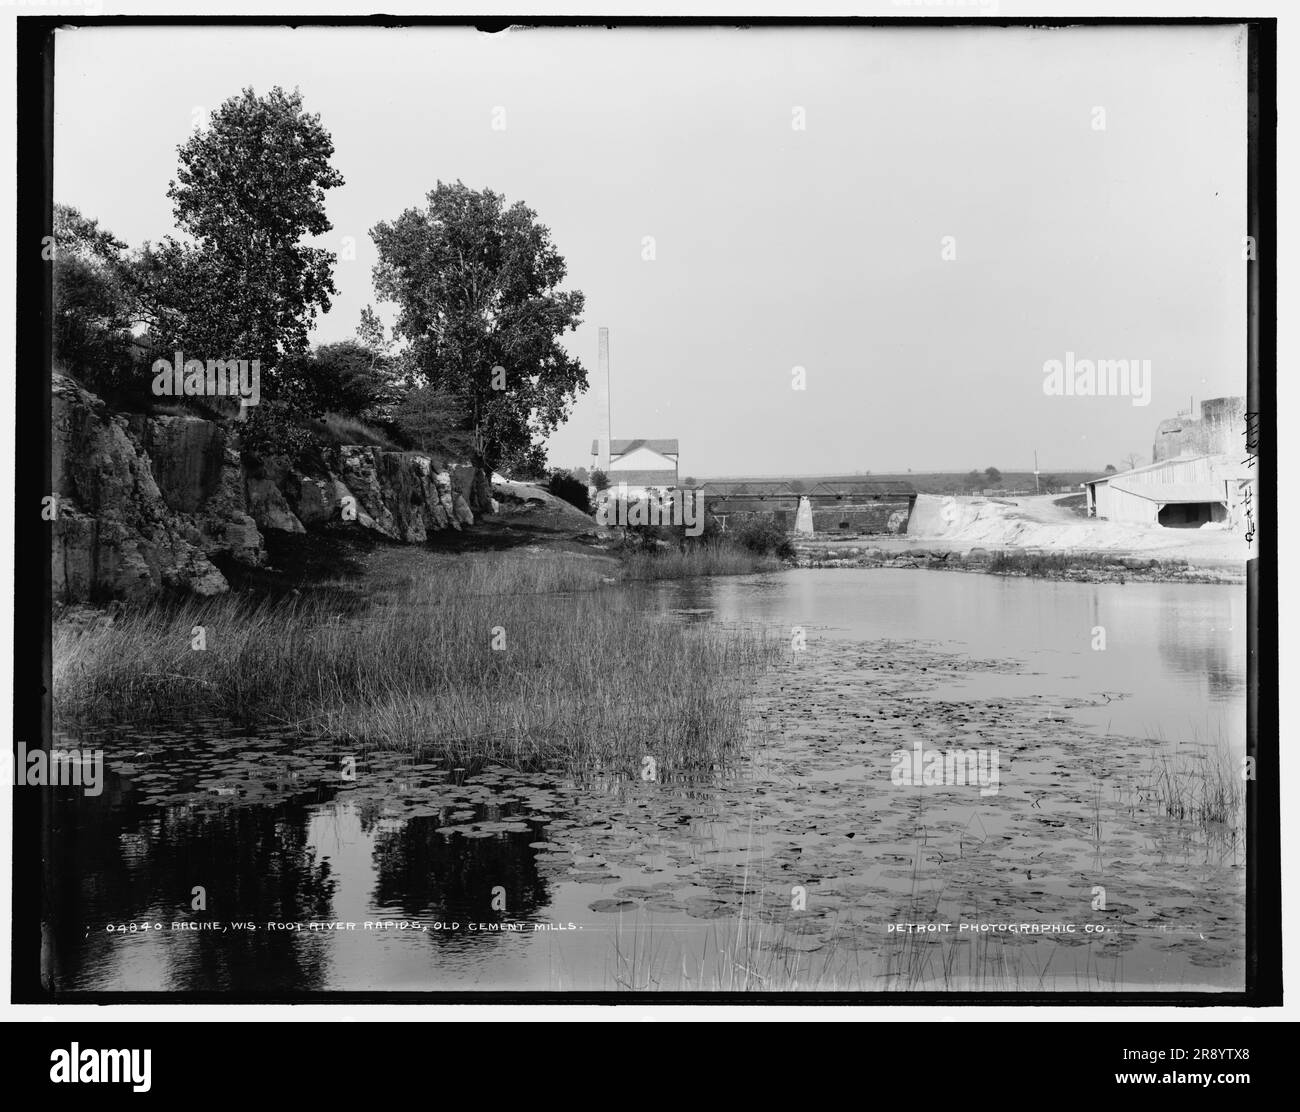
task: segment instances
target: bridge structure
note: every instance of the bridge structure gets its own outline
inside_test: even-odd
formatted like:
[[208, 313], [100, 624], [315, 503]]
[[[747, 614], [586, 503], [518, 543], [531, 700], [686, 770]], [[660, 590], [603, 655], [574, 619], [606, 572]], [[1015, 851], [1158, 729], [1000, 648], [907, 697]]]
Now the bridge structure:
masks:
[[822, 479], [792, 478], [769, 478], [749, 480], [708, 480], [694, 487], [704, 499], [706, 509], [723, 527], [756, 517], [768, 518], [787, 531], [806, 533], [904, 533], [918, 492], [910, 482], [853, 477]]

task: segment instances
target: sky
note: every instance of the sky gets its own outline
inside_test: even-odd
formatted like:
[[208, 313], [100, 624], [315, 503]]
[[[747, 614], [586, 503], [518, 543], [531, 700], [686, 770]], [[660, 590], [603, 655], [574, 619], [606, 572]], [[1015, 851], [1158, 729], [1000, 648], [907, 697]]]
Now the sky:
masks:
[[[83, 28], [60, 31], [55, 48], [55, 200], [76, 206], [133, 247], [175, 232], [166, 188], [177, 172], [176, 149], [215, 106], [244, 88], [297, 87], [332, 136], [345, 185], [326, 194], [333, 230], [314, 242], [343, 254], [334, 272], [339, 294], [312, 336], [319, 343], [351, 337], [367, 303], [392, 322], [395, 308], [374, 298], [370, 228], [422, 203], [438, 179], [491, 188], [534, 209], [569, 265], [565, 286], [585, 292], [584, 323], [563, 342], [586, 365], [592, 386], [547, 443], [553, 465], [590, 465], [590, 446], [604, 422], [596, 402], [597, 327], [610, 328], [612, 436], [680, 439], [682, 474], [698, 477], [1028, 468], [1098, 471], [1132, 453], [1147, 461], [1158, 422], [1208, 398], [1246, 392], [1246, 139], [1245, 32], [1239, 27], [973, 28], [549, 28], [489, 34], [458, 28]], [[1150, 360], [1150, 398], [1047, 394], [1045, 364], [1084, 360]]]

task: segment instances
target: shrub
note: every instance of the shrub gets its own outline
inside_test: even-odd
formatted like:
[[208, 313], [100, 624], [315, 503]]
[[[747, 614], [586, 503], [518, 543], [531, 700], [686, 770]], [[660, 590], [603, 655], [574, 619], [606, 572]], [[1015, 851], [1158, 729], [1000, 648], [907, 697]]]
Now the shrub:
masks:
[[753, 518], [743, 523], [738, 529], [728, 534], [735, 543], [757, 555], [771, 555], [783, 560], [793, 560], [797, 556], [793, 544], [784, 530], [771, 519], [763, 518]]
[[623, 538], [620, 548], [630, 552], [641, 552], [654, 553], [671, 549], [680, 549], [684, 547], [684, 528], [680, 526], [662, 525], [628, 525], [623, 527]]
[[469, 456], [471, 449], [471, 439], [464, 429], [463, 411], [459, 401], [450, 394], [431, 385], [410, 390], [395, 405], [393, 411], [393, 424], [410, 447], [417, 450], [444, 454], [452, 458]]
[[557, 469], [551, 475], [548, 484], [548, 489], [550, 493], [574, 506], [586, 514], [592, 514], [587, 485], [573, 476], [568, 471]]
[[671, 549], [687, 552], [693, 549], [715, 545], [728, 546], [740, 553], [742, 548], [733, 537], [723, 532], [714, 516], [705, 511], [701, 531], [692, 535], [684, 524], [628, 525], [623, 527], [623, 539], [620, 547], [628, 552], [643, 552], [656, 553]]
[[312, 431], [302, 424], [301, 416], [289, 403], [263, 399], [258, 406], [250, 407], [248, 419], [240, 426], [241, 447], [244, 452], [262, 458], [273, 456], [285, 456], [293, 460], [316, 444]]
[[373, 446], [388, 450], [399, 450], [392, 438], [381, 428], [351, 417], [328, 411], [322, 418], [311, 426], [311, 430], [317, 438], [324, 442], [342, 445], [358, 445]]
[[315, 401], [322, 409], [354, 417], [361, 417], [388, 400], [388, 383], [378, 367], [376, 354], [356, 341], [346, 340], [319, 347], [296, 362], [295, 370], [306, 379]]

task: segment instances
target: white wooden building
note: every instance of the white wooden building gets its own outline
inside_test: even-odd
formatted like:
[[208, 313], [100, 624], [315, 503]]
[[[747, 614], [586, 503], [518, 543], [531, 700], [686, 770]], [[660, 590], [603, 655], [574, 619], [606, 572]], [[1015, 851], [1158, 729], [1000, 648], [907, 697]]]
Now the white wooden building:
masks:
[[1125, 472], [1105, 475], [1083, 483], [1089, 516], [1130, 523], [1142, 523], [1172, 527], [1196, 527], [1209, 523], [1218, 523], [1234, 529], [1242, 524], [1242, 505], [1244, 492], [1254, 478], [1253, 472], [1245, 463], [1226, 455], [1202, 455], [1166, 460]]
[[677, 487], [679, 481], [678, 470], [679, 444], [678, 439], [611, 439], [609, 449], [609, 465], [606, 473], [610, 489], [615, 490], [622, 484], [626, 485], [629, 496], [639, 497], [652, 492], [663, 492]]

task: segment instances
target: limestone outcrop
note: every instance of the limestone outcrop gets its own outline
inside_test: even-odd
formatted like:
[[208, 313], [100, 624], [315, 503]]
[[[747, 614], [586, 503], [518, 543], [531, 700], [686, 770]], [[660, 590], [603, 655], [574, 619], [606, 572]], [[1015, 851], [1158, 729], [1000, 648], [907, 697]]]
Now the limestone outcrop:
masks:
[[230, 588], [214, 557], [253, 568], [267, 563], [264, 533], [272, 529], [295, 534], [332, 523], [353, 524], [402, 543], [423, 543], [434, 531], [472, 526], [476, 512], [490, 511], [490, 486], [473, 466], [442, 468], [429, 455], [363, 446], [323, 448], [316, 466], [302, 470], [283, 458], [254, 459], [241, 454], [236, 426], [191, 416], [119, 415], [66, 375], [53, 376], [52, 474], [56, 504], [52, 566], [55, 599], [65, 602], [141, 597], [169, 588], [208, 596]]
[[[113, 597], [135, 599], [171, 586], [205, 596], [226, 591], [228, 582], [208, 558], [201, 530], [186, 514], [171, 510], [155, 477], [152, 462], [124, 416], [110, 413], [102, 400], [62, 375], [53, 380], [51, 461], [54, 499], [52, 570], [54, 597], [62, 602]], [[259, 533], [255, 548], [262, 548]]]

